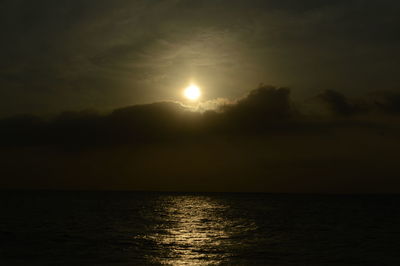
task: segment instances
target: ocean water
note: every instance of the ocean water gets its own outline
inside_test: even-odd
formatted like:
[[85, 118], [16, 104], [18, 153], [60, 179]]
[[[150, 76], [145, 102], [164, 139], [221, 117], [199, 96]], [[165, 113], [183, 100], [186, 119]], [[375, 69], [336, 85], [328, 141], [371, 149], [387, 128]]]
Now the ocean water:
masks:
[[234, 194], [221, 194], [110, 192], [46, 192], [2, 191], [0, 197], [0, 265], [331, 265], [400, 265], [400, 195], [360, 195], [356, 196], [336, 195]]

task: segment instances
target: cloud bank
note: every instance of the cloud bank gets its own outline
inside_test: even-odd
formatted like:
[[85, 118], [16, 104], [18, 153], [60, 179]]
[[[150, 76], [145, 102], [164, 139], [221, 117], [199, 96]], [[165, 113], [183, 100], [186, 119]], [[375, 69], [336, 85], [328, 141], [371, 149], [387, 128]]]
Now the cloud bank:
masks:
[[0, 136], [1, 188], [82, 189], [163, 190], [176, 191], [216, 191], [345, 193], [364, 192], [371, 193], [400, 191], [397, 162], [400, 132], [397, 93], [373, 94], [373, 99], [350, 99], [335, 91], [325, 91], [303, 102], [292, 101], [289, 89], [263, 85], [234, 102], [220, 101], [218, 108], [197, 113], [177, 102], [163, 102], [119, 108], [106, 114], [93, 111], [65, 112], [48, 120], [28, 115], [8, 118], [0, 120]]
[[137, 105], [116, 109], [109, 113], [102, 114], [94, 110], [64, 112], [50, 119], [45, 120], [37, 116], [29, 115], [23, 115], [11, 117], [0, 120], [0, 145], [5, 146], [28, 146], [47, 145], [73, 147], [77, 148], [150, 143], [154, 141], [164, 141], [225, 135], [242, 136], [250, 136], [254, 134], [264, 135], [280, 133], [296, 135], [300, 132], [312, 132], [320, 130], [335, 130], [344, 126], [351, 127], [363, 127], [364, 130], [395, 128], [395, 124], [382, 122], [389, 120], [395, 120], [400, 112], [400, 95], [392, 92], [378, 94], [374, 99], [367, 100], [350, 100], [337, 91], [329, 90], [324, 91], [309, 99], [305, 103], [292, 101], [290, 94], [290, 89], [263, 85], [244, 96], [234, 101], [230, 101], [223, 99], [201, 103], [195, 108], [186, 106], [178, 102], [158, 102], [149, 104]]

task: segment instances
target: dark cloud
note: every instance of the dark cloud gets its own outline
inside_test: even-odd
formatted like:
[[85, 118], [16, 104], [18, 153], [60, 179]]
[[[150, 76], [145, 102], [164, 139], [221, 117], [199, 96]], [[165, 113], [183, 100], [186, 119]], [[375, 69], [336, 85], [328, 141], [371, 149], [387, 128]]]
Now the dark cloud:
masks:
[[224, 111], [228, 113], [233, 115], [244, 116], [242, 120], [259, 120], [260, 116], [267, 120], [285, 120], [293, 116], [293, 108], [290, 101], [290, 90], [286, 88], [277, 88], [272, 86], [268, 86], [260, 85], [260, 87], [250, 92], [245, 98], [240, 100], [235, 104], [231, 106], [227, 106]]
[[[220, 106], [216, 111], [211, 110], [203, 113], [193, 111], [179, 103], [171, 102], [161, 102], [143, 105], [138, 105], [117, 109], [109, 114], [100, 114], [95, 111], [65, 112], [48, 121], [43, 120], [34, 116], [19, 116], [0, 120], [0, 125], [2, 129], [1, 137], [3, 145], [24, 144], [31, 142], [30, 145], [59, 145], [67, 147], [78, 147], [132, 144], [165, 140], [185, 139], [192, 136], [206, 136], [212, 134], [235, 134], [262, 133], [279, 129], [282, 125], [286, 127], [292, 124], [298, 115], [291, 102], [289, 89], [261, 85], [260, 87], [252, 91], [245, 97], [233, 103]], [[25, 132], [31, 132], [29, 137], [25, 138]]]
[[371, 115], [371, 113], [380, 114], [398, 114], [400, 111], [400, 94], [395, 91], [383, 91], [371, 94], [366, 97], [359, 99], [349, 99], [343, 94], [337, 91], [331, 90], [326, 90], [321, 93], [317, 95], [314, 99], [322, 105], [319, 106], [325, 106], [329, 110], [331, 114], [339, 116]]
[[236, 101], [219, 101], [223, 104], [215, 110], [198, 112], [177, 102], [164, 102], [120, 108], [108, 113], [101, 113], [89, 110], [78, 112], [64, 112], [48, 120], [29, 115], [13, 117], [0, 120], [0, 160], [2, 164], [0, 174], [5, 177], [0, 184], [1, 188], [116, 189], [155, 190], [228, 191], [293, 192], [387, 192], [400, 191], [400, 185], [395, 177], [398, 173], [397, 167], [398, 139], [400, 132], [397, 126], [400, 117], [391, 115], [371, 101], [368, 112], [356, 112], [351, 100], [336, 92], [330, 91], [314, 97], [335, 110], [333, 114], [316, 116], [307, 114], [303, 105], [291, 99], [289, 89], [262, 85]]
[[[301, 105], [293, 101], [290, 96], [290, 89], [262, 85], [252, 91], [244, 97], [234, 102], [224, 102], [216, 109], [203, 112], [198, 112], [177, 102], [161, 102], [120, 108], [106, 114], [102, 114], [96, 111], [66, 112], [60, 114], [49, 120], [30, 115], [17, 116], [0, 120], [1, 131], [0, 136], [2, 146], [30, 146], [45, 145], [65, 147], [74, 149], [120, 145], [137, 145], [183, 140], [214, 136], [238, 136], [265, 135], [281, 133], [295, 135], [301, 132], [320, 132], [335, 128], [338, 124], [332, 116], [343, 117], [349, 117], [347, 126], [359, 127], [362, 123], [356, 117], [363, 116], [365, 120], [374, 109], [384, 111], [382, 115], [386, 113], [397, 113], [399, 109], [399, 98], [397, 94], [385, 94], [371, 104], [356, 104], [337, 91], [327, 90], [313, 98], [321, 103], [311, 116], [307, 111], [307, 106]], [[320, 121], [314, 121], [314, 115], [319, 112]], [[380, 127], [365, 123], [364, 127], [375, 128]], [[331, 112], [323, 115], [326, 108]], [[374, 118], [377, 124], [380, 118]], [[350, 117], [355, 117], [352, 121]]]
[[331, 111], [336, 114], [346, 116], [355, 114], [358, 110], [358, 108], [349, 102], [346, 97], [342, 94], [336, 91], [332, 90], [325, 90], [325, 91], [318, 95], [317, 98], [325, 104], [326, 104]]

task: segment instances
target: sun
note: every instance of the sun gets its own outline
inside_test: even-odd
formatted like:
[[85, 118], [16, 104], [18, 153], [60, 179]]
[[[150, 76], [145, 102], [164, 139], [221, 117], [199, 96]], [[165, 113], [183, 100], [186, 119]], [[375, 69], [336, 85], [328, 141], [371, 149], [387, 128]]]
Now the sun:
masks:
[[193, 84], [190, 84], [184, 91], [184, 95], [188, 100], [195, 101], [199, 99], [201, 95], [201, 91], [199, 87]]

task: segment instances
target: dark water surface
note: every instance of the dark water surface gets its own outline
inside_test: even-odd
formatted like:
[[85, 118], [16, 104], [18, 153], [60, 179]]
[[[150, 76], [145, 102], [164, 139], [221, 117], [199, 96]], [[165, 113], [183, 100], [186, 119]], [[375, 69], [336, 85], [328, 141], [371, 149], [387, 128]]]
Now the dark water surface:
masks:
[[110, 192], [42, 192], [2, 191], [0, 198], [0, 265], [215, 265], [400, 265], [400, 196], [392, 195], [335, 196], [252, 194], [205, 194]]

